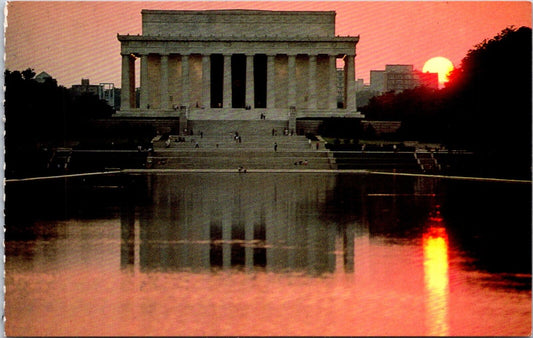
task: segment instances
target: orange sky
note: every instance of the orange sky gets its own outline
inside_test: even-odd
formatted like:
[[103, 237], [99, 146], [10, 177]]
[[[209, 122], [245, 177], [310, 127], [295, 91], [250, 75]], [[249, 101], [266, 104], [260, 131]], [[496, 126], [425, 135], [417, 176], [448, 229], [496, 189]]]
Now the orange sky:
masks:
[[505, 2], [488, 1], [482, 2], [357, 2], [310, 1], [236, 2], [232, 1], [180, 2], [163, 1], [133, 2], [126, 1], [116, 2], [90, 1], [77, 2], [55, 1], [40, 1], [34, 2], [16, 1], [8, 3], [6, 39], [6, 69], [21, 70], [31, 67], [37, 72], [45, 71], [58, 80], [59, 84], [69, 87], [73, 84], [79, 84], [82, 78], [89, 78], [92, 83], [111, 82], [120, 87], [121, 64], [120, 47], [116, 34], [141, 34], [141, 9], [253, 9], [276, 10], [336, 10], [336, 35], [361, 36], [357, 46], [356, 77], [364, 79], [368, 83], [370, 69], [384, 69], [385, 64], [413, 64], [415, 68], [421, 70], [425, 61], [436, 56], [448, 57], [457, 67], [468, 50], [481, 41], [492, 37], [508, 26], [531, 26], [531, 3], [511, 1]]

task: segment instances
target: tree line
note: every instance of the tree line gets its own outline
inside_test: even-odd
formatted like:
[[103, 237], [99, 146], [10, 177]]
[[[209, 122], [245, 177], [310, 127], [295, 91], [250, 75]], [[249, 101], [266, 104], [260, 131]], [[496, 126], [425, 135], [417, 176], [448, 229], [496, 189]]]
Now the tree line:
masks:
[[96, 96], [88, 94], [74, 95], [71, 90], [57, 84], [56, 80], [50, 77], [44, 77], [42, 81], [37, 81], [33, 69], [29, 68], [23, 71], [14, 71], [6, 70], [4, 74], [6, 90], [5, 95], [6, 141], [8, 150], [13, 143], [26, 145], [37, 143], [52, 143], [56, 144], [65, 143], [77, 136], [88, 120], [109, 117], [114, 113], [113, 108]]
[[79, 141], [84, 134], [90, 121], [99, 118], [109, 117], [115, 112], [104, 100], [100, 100], [97, 96], [86, 94], [74, 95], [71, 90], [57, 84], [57, 80], [50, 77], [44, 77], [41, 82], [34, 78], [36, 74], [33, 69], [29, 68], [22, 71], [16, 71], [5, 70], [4, 74], [5, 84], [5, 145], [6, 177], [25, 175], [31, 175], [41, 171], [48, 151], [53, 147], [70, 145], [74, 141]]

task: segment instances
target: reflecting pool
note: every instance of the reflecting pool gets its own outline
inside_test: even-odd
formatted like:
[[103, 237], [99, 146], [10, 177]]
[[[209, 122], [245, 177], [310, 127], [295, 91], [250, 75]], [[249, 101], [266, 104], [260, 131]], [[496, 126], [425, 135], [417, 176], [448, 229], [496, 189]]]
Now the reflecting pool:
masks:
[[8, 336], [49, 335], [396, 335], [529, 335], [531, 331], [531, 184], [487, 182], [364, 174], [250, 173], [187, 173], [111, 175], [26, 182], [9, 182], [6, 187], [6, 331]]

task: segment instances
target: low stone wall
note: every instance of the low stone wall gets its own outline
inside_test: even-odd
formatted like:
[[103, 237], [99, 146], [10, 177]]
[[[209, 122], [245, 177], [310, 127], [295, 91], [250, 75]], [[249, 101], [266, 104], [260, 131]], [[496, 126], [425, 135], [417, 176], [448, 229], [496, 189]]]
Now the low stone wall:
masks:
[[310, 134], [317, 134], [319, 133], [319, 129], [322, 125], [324, 121], [317, 119], [297, 119], [296, 124], [296, 130], [297, 134], [301, 135]]
[[396, 132], [401, 126], [401, 121], [369, 121], [365, 120], [361, 122], [362, 124], [364, 129], [368, 128], [370, 125], [374, 129], [377, 135], [384, 134], [388, 134]]

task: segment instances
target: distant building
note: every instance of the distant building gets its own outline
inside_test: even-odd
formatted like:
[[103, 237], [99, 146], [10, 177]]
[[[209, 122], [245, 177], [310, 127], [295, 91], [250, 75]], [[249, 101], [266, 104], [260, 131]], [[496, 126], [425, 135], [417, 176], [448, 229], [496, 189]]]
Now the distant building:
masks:
[[414, 69], [412, 65], [386, 65], [385, 70], [370, 70], [370, 84], [366, 85], [362, 79], [358, 79], [355, 86], [358, 105], [363, 106], [367, 105], [370, 99], [375, 96], [391, 91], [396, 92], [400, 92], [407, 89], [412, 89], [421, 86], [425, 86], [429, 88], [438, 89], [438, 73], [424, 73]]
[[400, 92], [406, 89], [412, 89], [419, 86], [425, 86], [431, 88], [438, 89], [438, 73], [424, 73], [413, 69], [413, 65], [386, 65], [385, 70], [371, 70], [370, 75], [370, 87], [369, 89], [380, 93], [389, 92], [389, 91]]
[[345, 95], [344, 84], [344, 69], [340, 68], [337, 68], [337, 108], [344, 108], [344, 99]]
[[363, 79], [357, 79], [356, 82], [356, 101], [358, 104], [358, 106], [366, 106], [371, 98], [380, 94], [378, 91], [372, 90], [370, 85], [369, 84], [365, 84]]
[[432, 73], [426, 72], [424, 73], [419, 71], [415, 71], [415, 77], [417, 77], [420, 85], [425, 86], [429, 88], [437, 89], [439, 88], [438, 79], [438, 73]]
[[80, 85], [73, 85], [71, 88], [72, 96], [91, 95], [97, 96], [100, 99], [106, 101], [111, 107], [116, 108], [115, 95], [116, 90], [113, 83], [101, 83], [97, 85], [91, 85], [89, 79], [82, 79]]
[[52, 79], [52, 77], [47, 73], [43, 71], [44, 72], [39, 73], [34, 79], [39, 83], [43, 83], [47, 80], [45, 79]]
[[385, 77], [385, 71], [383, 70], [371, 70], [370, 73], [370, 90], [379, 92], [380, 93], [384, 92], [386, 87], [385, 82], [386, 84]]
[[100, 82], [99, 87], [98, 95], [100, 99], [106, 101], [111, 107], [116, 108], [115, 95], [116, 90], [115, 92], [114, 84], [112, 83], [101, 83]]
[[370, 86], [365, 84], [363, 79], [357, 79], [356, 81], [355, 88], [356, 86], [356, 91], [359, 91], [366, 90], [370, 89]]
[[97, 96], [101, 87], [98, 85], [91, 85], [89, 79], [81, 79], [81, 84], [79, 85], [74, 85], [70, 88], [74, 96], [80, 96], [84, 94], [91, 94]]

